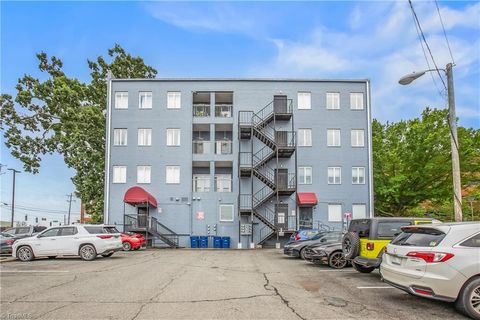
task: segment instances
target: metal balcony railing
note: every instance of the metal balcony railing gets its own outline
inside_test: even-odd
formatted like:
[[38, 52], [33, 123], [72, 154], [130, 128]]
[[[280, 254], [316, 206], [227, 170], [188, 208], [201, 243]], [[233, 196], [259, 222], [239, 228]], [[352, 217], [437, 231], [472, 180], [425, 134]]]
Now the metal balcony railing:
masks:
[[210, 115], [210, 104], [194, 104], [193, 107], [193, 116], [196, 117], [209, 117]]
[[215, 178], [215, 192], [232, 192], [232, 187], [233, 183], [232, 182], [232, 178], [216, 177]]
[[224, 140], [220, 141], [215, 141], [215, 154], [220, 155], [225, 155], [232, 154], [232, 147], [233, 145], [232, 141], [227, 140]]
[[232, 112], [233, 106], [230, 104], [216, 104], [215, 107], [215, 117], [221, 117], [228, 118], [232, 117]]
[[196, 141], [193, 141], [193, 154], [211, 154], [212, 148], [212, 143], [211, 141], [207, 141], [200, 140]]
[[210, 177], [193, 177], [192, 182], [193, 180], [192, 186], [193, 184], [193, 192], [210, 192], [210, 188], [211, 181]]

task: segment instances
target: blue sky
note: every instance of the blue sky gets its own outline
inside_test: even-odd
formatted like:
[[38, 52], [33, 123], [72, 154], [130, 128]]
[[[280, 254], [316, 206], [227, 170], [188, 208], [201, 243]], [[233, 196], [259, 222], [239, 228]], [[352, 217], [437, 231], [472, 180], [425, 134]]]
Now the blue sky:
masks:
[[[67, 74], [88, 82], [86, 59], [106, 54], [107, 49], [119, 42], [131, 54], [142, 56], [146, 62], [158, 69], [158, 77], [297, 77], [320, 78], [369, 78], [372, 82], [372, 107], [374, 117], [382, 121], [392, 121], [417, 117], [425, 106], [445, 108], [445, 100], [439, 93], [430, 76], [424, 76], [409, 86], [401, 86], [396, 82], [404, 74], [427, 68], [407, 1], [361, 2], [216, 2], [212, 3], [200, 2], [9, 2], [1, 1], [1, 92], [13, 94], [17, 79], [26, 73], [38, 76], [35, 52], [44, 51], [61, 59]], [[480, 128], [480, 3], [465, 1], [445, 2], [439, 1], [439, 5], [456, 64], [454, 71], [457, 113], [461, 125]], [[21, 173], [17, 180], [17, 203], [25, 206], [66, 210], [68, 206], [65, 195], [75, 190], [69, 179], [74, 173], [65, 166], [61, 156], [44, 156], [40, 174]], [[443, 68], [450, 60], [434, 1], [412, 1], [437, 63]], [[1, 174], [1, 202], [11, 203], [11, 174]], [[2, 142], [1, 163], [17, 169], [22, 169], [21, 163], [11, 157]], [[9, 211], [1, 208], [2, 220], [7, 220]], [[80, 212], [76, 201], [72, 211]], [[437, 85], [440, 89], [441, 83], [437, 77]]]

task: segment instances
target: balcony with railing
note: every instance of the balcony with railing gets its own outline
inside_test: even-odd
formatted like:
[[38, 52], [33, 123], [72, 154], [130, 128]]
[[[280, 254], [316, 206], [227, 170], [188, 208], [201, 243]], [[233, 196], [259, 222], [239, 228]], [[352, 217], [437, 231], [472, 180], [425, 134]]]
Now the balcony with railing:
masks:
[[192, 107], [194, 117], [209, 117], [210, 115], [210, 107], [211, 105], [210, 92], [194, 92], [193, 95], [193, 109]]
[[232, 192], [232, 185], [233, 185], [231, 176], [225, 175], [216, 175], [215, 178], [215, 192]]
[[213, 149], [212, 147], [213, 143], [212, 141], [198, 140], [199, 141], [194, 141], [192, 142], [193, 146], [193, 154], [211, 154]]
[[226, 118], [231, 118], [233, 115], [233, 92], [215, 92], [215, 117]]

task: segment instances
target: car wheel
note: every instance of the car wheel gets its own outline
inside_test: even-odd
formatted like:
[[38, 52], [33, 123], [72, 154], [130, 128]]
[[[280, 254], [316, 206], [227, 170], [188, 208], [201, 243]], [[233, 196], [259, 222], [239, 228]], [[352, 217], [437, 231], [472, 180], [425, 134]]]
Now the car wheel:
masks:
[[352, 265], [354, 269], [361, 273], [370, 273], [375, 270], [375, 267], [366, 267], [358, 264], [354, 262], [352, 262]]
[[476, 277], [471, 280], [465, 285], [461, 291], [455, 304], [456, 308], [461, 312], [466, 315], [474, 319], [479, 320], [480, 318], [480, 277]]
[[328, 261], [328, 265], [332, 268], [336, 269], [340, 269], [344, 268], [347, 264], [348, 262], [343, 255], [344, 254], [340, 251], [335, 251], [337, 252], [333, 252], [329, 257]]
[[134, 249], [135, 250], [139, 250], [140, 248], [140, 246], [139, 246]]
[[342, 243], [342, 249], [344, 256], [346, 259], [350, 260], [358, 256], [360, 248], [360, 239], [357, 233], [352, 232], [348, 232], [343, 236]]
[[109, 252], [111, 253], [103, 254], [101, 255], [104, 257], [109, 257], [113, 255], [115, 253], [113, 252]]
[[121, 245], [123, 246], [123, 251], [130, 251], [131, 249], [131, 244], [129, 242], [125, 242]]
[[306, 260], [305, 253], [306, 253], [305, 248], [302, 248], [300, 251], [299, 255], [302, 260]]
[[55, 256], [48, 256], [48, 259], [54, 259], [57, 257]]
[[89, 261], [91, 261], [95, 259], [97, 255], [96, 250], [94, 246], [89, 244], [88, 244], [81, 246], [79, 250], [79, 254], [82, 260]]
[[30, 261], [34, 259], [34, 255], [32, 250], [30, 247], [26, 246], [21, 246], [23, 247], [18, 248], [17, 253], [17, 258], [22, 261], [25, 262]]

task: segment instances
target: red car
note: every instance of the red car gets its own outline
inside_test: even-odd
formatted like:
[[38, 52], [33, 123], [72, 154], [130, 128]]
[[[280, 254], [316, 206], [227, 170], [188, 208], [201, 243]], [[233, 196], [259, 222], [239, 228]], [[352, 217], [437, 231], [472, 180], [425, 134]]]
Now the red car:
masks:
[[124, 251], [137, 250], [143, 247], [146, 247], [146, 241], [143, 235], [131, 232], [121, 233], [121, 238]]

